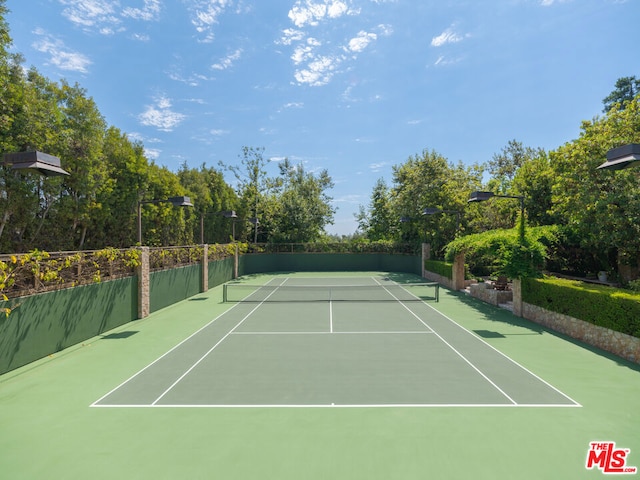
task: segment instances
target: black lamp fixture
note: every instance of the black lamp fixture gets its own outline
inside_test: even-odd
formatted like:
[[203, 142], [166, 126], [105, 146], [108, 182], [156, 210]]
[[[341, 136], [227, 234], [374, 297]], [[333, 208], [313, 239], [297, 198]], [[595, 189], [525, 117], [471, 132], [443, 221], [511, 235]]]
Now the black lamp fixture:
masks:
[[620, 170], [639, 165], [640, 157], [640, 144], [628, 144], [623, 146], [611, 149], [607, 153], [607, 161], [597, 167], [597, 169]]
[[176, 207], [191, 207], [195, 206], [191, 202], [190, 197], [186, 196], [176, 196], [165, 199], [143, 200], [138, 200], [137, 217], [137, 230], [138, 242], [141, 246], [142, 242], [142, 204], [149, 204], [170, 203]]
[[449, 210], [431, 207], [425, 207], [422, 212], [423, 215], [434, 215], [442, 213], [451, 214], [456, 214], [456, 232], [459, 230], [461, 218], [461, 212], [453, 210]]
[[37, 173], [46, 177], [68, 175], [70, 174], [61, 168], [61, 162], [58, 157], [38, 151], [29, 151], [25, 152], [9, 153], [3, 155], [3, 165], [10, 166], [14, 170], [30, 172], [29, 171]]
[[520, 242], [524, 244], [524, 201], [525, 197], [523, 196], [504, 195], [494, 194], [493, 192], [481, 191], [476, 191], [471, 193], [467, 203], [480, 202], [484, 201], [489, 200], [494, 197], [503, 198], [518, 199], [520, 202], [521, 225], [522, 227], [520, 231]]
[[501, 195], [486, 191], [476, 191], [471, 193], [467, 203], [486, 201], [494, 197], [501, 198], [506, 198], [519, 199], [521, 207], [522, 213], [524, 210], [524, 196]]

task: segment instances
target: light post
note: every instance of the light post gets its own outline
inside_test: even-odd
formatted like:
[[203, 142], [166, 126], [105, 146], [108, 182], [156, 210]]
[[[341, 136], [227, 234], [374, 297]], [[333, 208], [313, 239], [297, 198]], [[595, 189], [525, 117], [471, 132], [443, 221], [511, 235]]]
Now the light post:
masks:
[[179, 207], [194, 207], [190, 200], [189, 196], [177, 196], [175, 197], [170, 197], [166, 199], [143, 200], [139, 200], [137, 206], [137, 240], [140, 245], [142, 245], [142, 204], [149, 204], [170, 203], [174, 206]]
[[520, 222], [521, 222], [519, 234], [520, 243], [524, 245], [524, 202], [525, 196], [520, 196], [504, 195], [494, 194], [493, 192], [481, 191], [476, 191], [471, 193], [467, 203], [487, 201], [493, 197], [502, 198], [519, 199], [520, 203]]
[[434, 215], [442, 213], [451, 214], [456, 214], [456, 227], [455, 231], [457, 236], [460, 227], [461, 219], [461, 212], [453, 210], [447, 210], [431, 207], [425, 207], [422, 212], [423, 215]]
[[236, 212], [233, 210], [229, 210], [231, 211], [227, 211], [219, 212], [221, 215], [227, 218], [231, 218], [232, 220], [232, 241], [235, 242], [235, 224], [237, 217], [238, 219]]
[[254, 225], [254, 244], [257, 244], [258, 227], [259, 223], [259, 219], [257, 217], [254, 217], [247, 219], [248, 222]]

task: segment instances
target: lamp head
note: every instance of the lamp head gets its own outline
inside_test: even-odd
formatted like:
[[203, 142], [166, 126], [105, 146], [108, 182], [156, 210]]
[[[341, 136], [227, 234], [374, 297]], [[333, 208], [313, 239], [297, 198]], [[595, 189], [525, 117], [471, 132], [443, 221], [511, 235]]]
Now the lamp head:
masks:
[[619, 170], [638, 165], [637, 161], [640, 161], [640, 144], [630, 144], [612, 149], [607, 152], [607, 161], [596, 168], [598, 169]]
[[190, 202], [190, 197], [186, 196], [175, 196], [177, 197], [172, 197], [168, 198], [168, 200], [173, 206], [186, 207], [193, 207], [194, 205]]
[[468, 202], [479, 202], [488, 200], [494, 196], [496, 195], [492, 192], [480, 191], [471, 192]]

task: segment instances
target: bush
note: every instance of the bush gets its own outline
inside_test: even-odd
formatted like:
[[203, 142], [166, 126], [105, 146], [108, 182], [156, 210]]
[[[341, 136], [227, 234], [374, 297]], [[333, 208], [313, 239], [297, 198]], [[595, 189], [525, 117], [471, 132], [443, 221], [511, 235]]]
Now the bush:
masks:
[[517, 228], [506, 230], [493, 230], [478, 234], [468, 235], [457, 239], [448, 244], [446, 248], [446, 260], [451, 261], [460, 253], [465, 253], [465, 261], [469, 266], [471, 271], [476, 274], [505, 275], [511, 278], [523, 278], [539, 276], [544, 266], [548, 246], [556, 242], [556, 228], [551, 226], [545, 227], [531, 227], [527, 229], [524, 244], [520, 240], [520, 235]]
[[426, 270], [428, 271], [450, 279], [452, 279], [453, 275], [452, 273], [453, 269], [453, 264], [448, 262], [435, 260], [426, 260], [424, 265]]
[[530, 278], [523, 281], [523, 301], [549, 310], [569, 316], [603, 327], [640, 338], [640, 294], [625, 291], [609, 287], [570, 280], [556, 278], [534, 279]]

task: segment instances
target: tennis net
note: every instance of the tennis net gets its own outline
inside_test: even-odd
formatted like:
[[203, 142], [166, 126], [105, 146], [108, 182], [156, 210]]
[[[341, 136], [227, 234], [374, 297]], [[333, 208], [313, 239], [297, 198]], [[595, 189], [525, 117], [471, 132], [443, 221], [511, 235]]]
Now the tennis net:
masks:
[[366, 285], [257, 285], [237, 283], [227, 283], [223, 285], [223, 302], [229, 302], [328, 302], [333, 301], [372, 302], [395, 301], [405, 302], [418, 301], [439, 301], [439, 283], [430, 283], [392, 284]]

